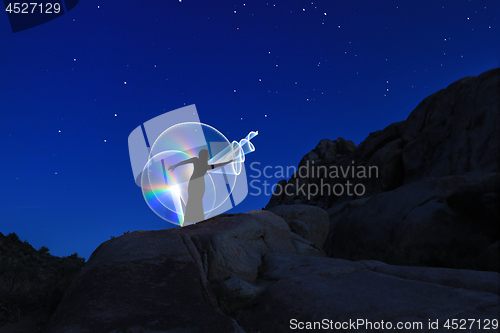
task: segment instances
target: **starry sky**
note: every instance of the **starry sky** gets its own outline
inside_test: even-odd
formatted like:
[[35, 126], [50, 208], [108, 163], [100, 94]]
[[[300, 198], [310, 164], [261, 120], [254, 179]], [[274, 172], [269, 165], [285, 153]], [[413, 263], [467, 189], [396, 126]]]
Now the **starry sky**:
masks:
[[[74, 9], [51, 22], [13, 34], [6, 13], [0, 14], [0, 139], [2, 156], [0, 166], [0, 233], [14, 232], [36, 248], [47, 246], [53, 255], [66, 256], [76, 252], [87, 259], [99, 244], [127, 231], [165, 229], [173, 226], [156, 216], [145, 203], [140, 188], [135, 185], [128, 153], [128, 136], [133, 129], [151, 118], [186, 105], [196, 104], [201, 121], [215, 127], [230, 140], [239, 140], [253, 130], [260, 133], [253, 141], [256, 151], [248, 155], [246, 164], [249, 176], [257, 174], [248, 167], [254, 161], [263, 166], [295, 166], [321, 139], [342, 137], [358, 144], [372, 132], [406, 118], [422, 99], [455, 81], [499, 66], [500, 4], [499, 0], [343, 1], [324, 0], [304, 1], [202, 1], [196, 0], [114, 1], [82, 0]], [[244, 212], [265, 207], [270, 195], [252, 193], [231, 212]], [[281, 179], [260, 177], [272, 185]]]

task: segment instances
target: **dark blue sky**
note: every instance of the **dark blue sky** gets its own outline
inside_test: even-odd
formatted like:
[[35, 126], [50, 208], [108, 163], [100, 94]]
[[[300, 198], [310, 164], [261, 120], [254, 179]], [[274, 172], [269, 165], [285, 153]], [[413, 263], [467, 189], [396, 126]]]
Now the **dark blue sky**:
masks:
[[[230, 140], [239, 140], [254, 129], [260, 133], [253, 141], [257, 151], [247, 156], [247, 169], [252, 162], [260, 162], [262, 166], [294, 166], [322, 139], [343, 137], [359, 144], [369, 133], [406, 118], [422, 99], [460, 78], [476, 75], [499, 66], [500, 4], [499, 0], [399, 1], [197, 1], [193, 0], [129, 1], [81, 1], [72, 11], [50, 22], [22, 32], [12, 33], [6, 13], [0, 14], [0, 136], [2, 152], [0, 168], [0, 233], [14, 232], [37, 248], [46, 245], [52, 254], [62, 256], [77, 252], [86, 259], [100, 243], [127, 231], [161, 229], [171, 226], [150, 211], [134, 181], [128, 154], [127, 137], [133, 129], [153, 117], [185, 105], [196, 104], [201, 121], [215, 127]], [[243, 212], [264, 207], [270, 197], [249, 195], [234, 211]]]

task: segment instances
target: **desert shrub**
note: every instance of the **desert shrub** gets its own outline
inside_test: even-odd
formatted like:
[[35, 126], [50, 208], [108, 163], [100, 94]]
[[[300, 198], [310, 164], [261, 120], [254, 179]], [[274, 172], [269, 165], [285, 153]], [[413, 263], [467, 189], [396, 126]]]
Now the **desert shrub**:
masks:
[[48, 248], [44, 246], [43, 246], [37, 251], [41, 254], [46, 254], [50, 251], [49, 248]]

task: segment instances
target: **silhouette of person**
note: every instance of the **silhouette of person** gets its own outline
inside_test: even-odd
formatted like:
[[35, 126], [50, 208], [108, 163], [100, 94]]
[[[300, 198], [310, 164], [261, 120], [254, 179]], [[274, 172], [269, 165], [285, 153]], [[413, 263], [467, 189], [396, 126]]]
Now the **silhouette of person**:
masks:
[[169, 167], [169, 170], [173, 171], [177, 167], [191, 163], [193, 164], [194, 169], [188, 184], [188, 200], [185, 209], [184, 220], [184, 224], [189, 224], [199, 222], [204, 220], [203, 198], [205, 193], [205, 181], [204, 176], [207, 171], [232, 163], [234, 160], [222, 163], [211, 165], [208, 164], [209, 156], [208, 150], [203, 149], [198, 152], [198, 157], [194, 157]]

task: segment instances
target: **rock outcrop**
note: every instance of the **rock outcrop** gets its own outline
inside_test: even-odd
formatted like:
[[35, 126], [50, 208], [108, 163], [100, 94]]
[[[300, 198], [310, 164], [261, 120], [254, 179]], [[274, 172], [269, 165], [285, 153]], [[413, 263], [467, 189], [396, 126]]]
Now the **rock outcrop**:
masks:
[[[342, 138], [332, 141], [325, 139], [300, 161], [299, 165], [307, 168], [308, 172], [298, 172], [288, 181], [282, 180], [278, 189], [288, 186], [287, 190], [273, 196], [265, 208], [271, 210], [282, 205], [304, 204], [317, 206], [328, 211], [330, 218], [330, 230], [324, 248], [328, 256], [354, 260], [375, 259], [397, 264], [435, 266], [498, 271], [498, 243], [500, 239], [498, 229], [500, 194], [499, 153], [500, 125], [499, 121], [500, 69], [494, 69], [475, 77], [464, 78], [424, 99], [409, 116], [407, 120], [392, 124], [382, 130], [372, 133], [357, 147]], [[363, 193], [340, 194], [330, 191], [307, 196], [296, 189], [313, 185], [327, 189], [347, 183], [362, 184]], [[373, 174], [369, 177], [348, 172], [338, 177], [329, 170], [348, 168], [373, 168]]]
[[204, 331], [217, 332], [242, 332], [241, 328], [232, 320], [220, 311], [201, 263], [201, 258], [188, 236], [166, 230], [153, 232], [133, 232], [104, 243], [95, 251], [82, 272], [73, 282], [49, 323], [49, 332], [177, 332], [200, 332]]
[[[201, 223], [183, 228], [154, 231], [137, 231], [107, 241], [96, 249], [84, 269], [76, 278], [60, 304], [48, 327], [48, 332], [156, 332], [240, 332], [289, 332], [303, 325], [345, 325], [351, 321], [361, 323], [355, 328], [360, 332], [370, 331], [367, 321], [380, 325], [381, 320], [396, 327], [399, 322], [419, 325], [415, 331], [430, 332], [428, 320], [439, 321], [441, 330], [447, 319], [475, 319], [484, 322], [496, 318], [498, 311], [498, 273], [423, 267], [394, 266], [377, 261], [351, 261], [326, 257], [316, 250], [313, 243], [307, 241], [291, 231], [284, 219], [268, 211], [253, 211], [246, 214], [222, 215]], [[281, 207], [279, 213], [292, 219], [298, 218], [303, 211], [320, 209], [313, 207]], [[329, 217], [319, 214], [316, 219], [302, 222], [313, 230], [323, 227]], [[311, 247], [311, 255], [302, 255], [293, 244], [293, 238], [302, 240]], [[473, 327], [470, 332], [480, 332], [479, 327]], [[326, 234], [316, 234], [321, 240]]]
[[324, 210], [317, 207], [304, 205], [294, 205], [289, 207], [279, 206], [270, 209], [270, 211], [284, 219], [289, 226], [292, 232], [311, 242], [317, 247], [321, 249], [325, 242], [329, 230], [328, 215]]
[[[258, 294], [259, 289], [252, 290], [251, 283], [256, 283], [262, 264], [262, 258], [269, 253], [304, 253], [324, 257], [324, 253], [309, 242], [292, 233], [284, 220], [276, 215], [266, 211], [253, 211], [246, 214], [223, 215], [201, 223], [177, 229], [133, 232], [113, 239], [102, 244], [96, 249], [81, 273], [77, 276], [51, 320], [49, 332], [241, 332], [241, 328], [220, 310], [214, 293], [214, 289], [221, 299], [231, 302], [240, 298], [248, 298], [250, 294]], [[299, 251], [292, 242], [293, 238], [303, 240]], [[324, 216], [318, 223], [322, 225], [326, 224], [328, 217]], [[222, 309], [233, 308], [225, 302]]]

